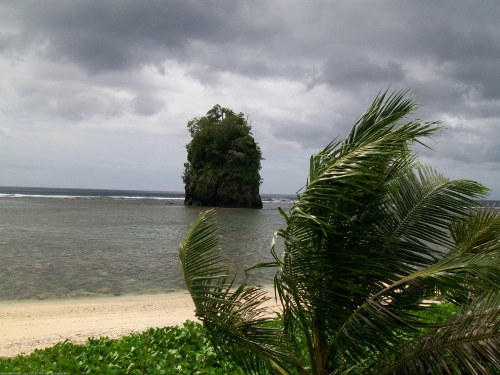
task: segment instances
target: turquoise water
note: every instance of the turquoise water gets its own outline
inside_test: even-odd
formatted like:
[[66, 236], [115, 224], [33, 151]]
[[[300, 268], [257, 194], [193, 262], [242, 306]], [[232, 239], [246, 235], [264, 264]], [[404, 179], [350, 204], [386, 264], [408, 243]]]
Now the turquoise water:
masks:
[[[178, 245], [184, 238], [191, 224], [203, 209], [195, 207], [188, 207], [163, 199], [136, 199], [92, 197], [82, 198], [54, 198], [35, 196], [0, 196], [0, 300], [50, 299], [107, 296], [130, 294], [149, 294], [171, 292], [185, 289], [182, 279], [177, 253]], [[275, 230], [286, 225], [277, 209], [277, 205], [287, 208], [291, 204], [266, 202], [263, 210], [237, 209], [217, 209], [220, 227], [221, 245], [232, 271], [241, 275], [245, 269], [259, 262], [271, 261], [270, 244]], [[272, 270], [254, 272], [253, 280], [262, 284], [272, 283]]]

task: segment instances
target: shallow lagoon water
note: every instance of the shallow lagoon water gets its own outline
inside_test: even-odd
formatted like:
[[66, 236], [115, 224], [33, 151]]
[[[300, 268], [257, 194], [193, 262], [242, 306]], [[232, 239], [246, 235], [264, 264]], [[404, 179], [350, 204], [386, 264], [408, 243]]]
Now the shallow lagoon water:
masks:
[[[0, 300], [52, 299], [133, 294], [152, 294], [178, 291], [184, 289], [177, 252], [179, 243], [185, 238], [190, 225], [204, 208], [183, 206], [180, 199], [174, 204], [167, 199], [150, 199], [87, 197], [72, 198], [24, 197], [0, 197]], [[266, 202], [263, 210], [241, 209], [217, 209], [222, 248], [232, 271], [242, 276], [245, 269], [258, 263], [271, 261], [270, 248], [271, 240], [275, 230], [286, 225], [277, 207], [289, 208], [291, 204]], [[252, 273], [252, 280], [260, 284], [272, 284], [273, 270], [259, 270]]]
[[[184, 239], [191, 224], [204, 208], [182, 206], [182, 193], [134, 192], [90, 190], [25, 188], [0, 188], [0, 301], [114, 296], [133, 294], [152, 294], [185, 291], [177, 253], [179, 243]], [[246, 269], [260, 262], [271, 262], [270, 247], [273, 234], [277, 229], [285, 226], [285, 221], [276, 207], [282, 206], [286, 212], [291, 206], [294, 196], [263, 196], [264, 210], [217, 208], [221, 239], [220, 244], [232, 273], [238, 274], [241, 280]], [[252, 271], [251, 280], [262, 285], [271, 284], [275, 273], [272, 269]], [[482, 201], [481, 203], [494, 210], [500, 209], [500, 201]], [[278, 242], [278, 253], [282, 246]]]

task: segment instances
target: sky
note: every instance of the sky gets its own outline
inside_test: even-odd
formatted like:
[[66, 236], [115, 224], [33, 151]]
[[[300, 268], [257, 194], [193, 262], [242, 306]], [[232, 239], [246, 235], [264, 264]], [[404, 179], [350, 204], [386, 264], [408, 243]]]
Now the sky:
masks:
[[181, 0], [177, 1], [95, 0], [26, 1], [0, 1], [0, 186], [16, 186], [183, 191], [182, 173], [187, 156], [185, 146], [191, 139], [186, 124], [190, 119], [202, 116], [216, 104], [244, 113], [251, 122], [253, 135], [263, 152], [261, 193], [294, 194], [306, 183], [310, 155], [319, 151], [335, 138], [343, 139], [356, 119], [361, 116], [381, 90], [412, 89], [419, 93], [417, 101], [423, 105], [414, 115], [429, 121], [443, 120], [442, 131], [426, 142], [432, 149], [419, 149], [420, 160], [448, 177], [477, 180], [491, 189], [490, 200], [500, 198], [500, 2], [496, 1], [349, 1], [275, 1], [263, 0], [241, 1]]

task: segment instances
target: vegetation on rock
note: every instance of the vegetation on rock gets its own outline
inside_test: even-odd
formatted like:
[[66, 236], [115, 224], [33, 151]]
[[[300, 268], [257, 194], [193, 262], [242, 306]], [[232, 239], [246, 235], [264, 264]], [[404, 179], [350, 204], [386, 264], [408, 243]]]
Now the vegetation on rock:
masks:
[[204, 117], [191, 119], [187, 125], [192, 137], [192, 141], [186, 145], [188, 161], [185, 165], [183, 180], [185, 184], [185, 204], [189, 205], [262, 208], [262, 204], [259, 193], [261, 178], [260, 174], [262, 155], [260, 148], [252, 137], [250, 125], [242, 113], [237, 114], [230, 109], [215, 105]]
[[[278, 254], [271, 248], [275, 261], [254, 267], [274, 267], [276, 271], [274, 286], [283, 308], [282, 316], [277, 316], [262, 304], [266, 299], [266, 291], [245, 281], [234, 289], [227, 267], [221, 262], [215, 211], [201, 213], [179, 248], [183, 276], [196, 307], [196, 314], [207, 330], [215, 349], [222, 358], [230, 354], [246, 374], [336, 374], [499, 374], [500, 368], [500, 211], [478, 208], [477, 200], [485, 196], [489, 190], [478, 183], [467, 180], [449, 180], [431, 168], [421, 165], [410, 147], [439, 130], [438, 122], [430, 123], [407, 118], [417, 106], [414, 96], [404, 92], [382, 92], [362, 117], [357, 120], [344, 141], [334, 141], [311, 158], [308, 182], [298, 196], [298, 201], [285, 216], [288, 227], [275, 232], [284, 242], [283, 254]], [[456, 306], [444, 319], [433, 314], [436, 299]]]

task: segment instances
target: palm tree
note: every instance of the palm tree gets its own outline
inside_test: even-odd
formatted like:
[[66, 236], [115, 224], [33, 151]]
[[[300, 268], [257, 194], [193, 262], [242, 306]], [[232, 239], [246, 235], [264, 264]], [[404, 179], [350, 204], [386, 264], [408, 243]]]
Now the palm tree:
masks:
[[[204, 323], [215, 349], [223, 356], [239, 364], [246, 374], [499, 374], [500, 367], [500, 213], [478, 208], [477, 199], [484, 197], [489, 190], [474, 181], [447, 179], [429, 167], [419, 164], [410, 147], [439, 130], [439, 122], [426, 122], [408, 117], [418, 107], [414, 94], [408, 91], [384, 92], [379, 94], [364, 115], [356, 121], [345, 141], [334, 141], [311, 158], [308, 182], [298, 195], [298, 200], [285, 216], [287, 227], [276, 232], [271, 249], [275, 261], [255, 267], [276, 267], [274, 289], [282, 308], [281, 315], [272, 314], [263, 304], [267, 299], [265, 290], [246, 281], [235, 287], [218, 249], [216, 214], [212, 210], [201, 214], [178, 249], [184, 278], [196, 307], [196, 315]], [[447, 301], [459, 309], [443, 322], [428, 313], [424, 319], [421, 313], [435, 309], [435, 301]], [[273, 245], [279, 236], [284, 240], [284, 251], [278, 255]]]

